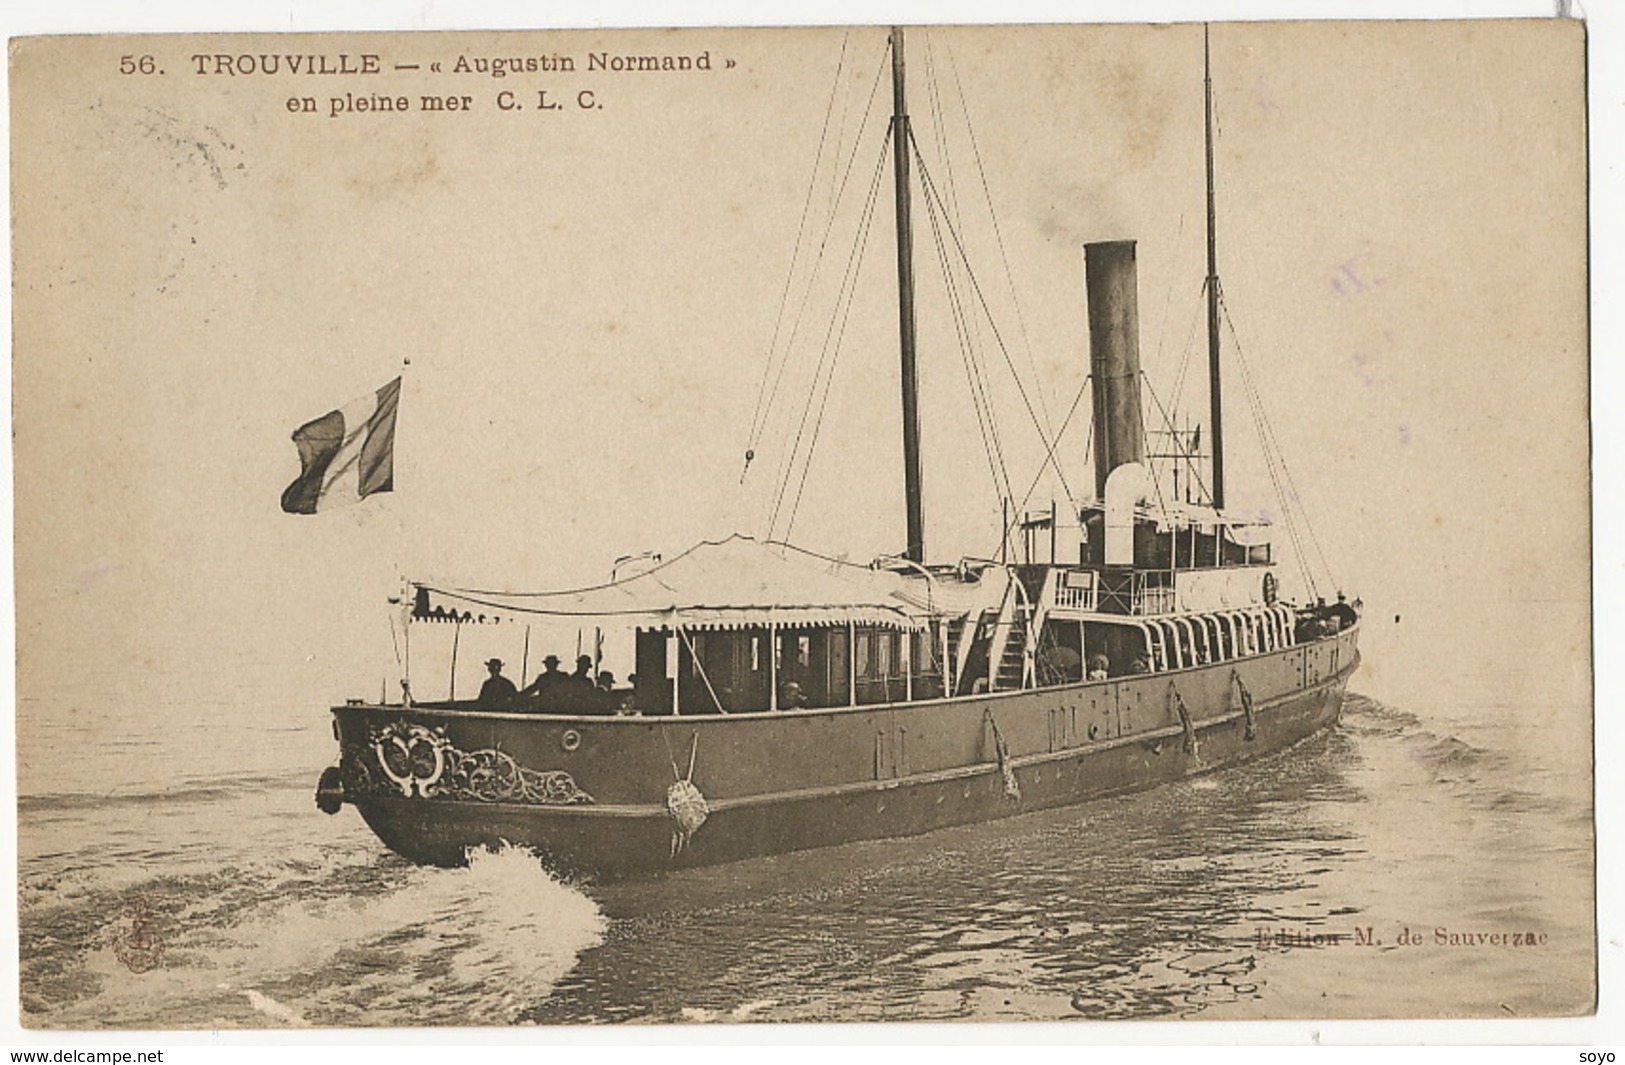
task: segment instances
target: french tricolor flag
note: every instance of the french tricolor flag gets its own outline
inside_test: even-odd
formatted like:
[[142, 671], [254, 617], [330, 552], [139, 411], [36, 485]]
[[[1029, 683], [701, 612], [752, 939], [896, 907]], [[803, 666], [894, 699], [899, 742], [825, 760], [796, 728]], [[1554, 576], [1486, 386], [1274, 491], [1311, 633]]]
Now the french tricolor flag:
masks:
[[284, 492], [281, 499], [282, 510], [292, 514], [310, 514], [357, 502], [374, 493], [392, 491], [394, 438], [401, 379], [397, 378], [368, 395], [305, 424], [294, 431], [291, 437], [298, 449], [303, 472]]

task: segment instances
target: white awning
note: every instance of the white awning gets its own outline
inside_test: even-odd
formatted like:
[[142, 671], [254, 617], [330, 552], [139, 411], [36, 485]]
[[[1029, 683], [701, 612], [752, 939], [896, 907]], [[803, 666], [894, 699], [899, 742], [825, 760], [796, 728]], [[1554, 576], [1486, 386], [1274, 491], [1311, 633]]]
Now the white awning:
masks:
[[922, 579], [830, 559], [788, 545], [735, 536], [719, 543], [705, 542], [660, 565], [607, 584], [555, 592], [521, 592], [478, 590], [414, 583], [414, 617], [420, 620], [479, 622], [532, 621], [547, 618], [597, 618], [645, 627], [730, 628], [780, 626], [843, 626], [849, 623], [914, 630], [924, 628], [930, 613], [920, 607]]

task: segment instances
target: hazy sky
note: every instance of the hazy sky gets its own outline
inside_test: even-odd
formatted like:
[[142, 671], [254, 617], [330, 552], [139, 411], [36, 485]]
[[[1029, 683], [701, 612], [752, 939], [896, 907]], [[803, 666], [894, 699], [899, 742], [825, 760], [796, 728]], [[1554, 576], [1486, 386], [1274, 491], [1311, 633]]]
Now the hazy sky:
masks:
[[[309, 52], [379, 52], [388, 73], [373, 79], [195, 76], [191, 53], [296, 51], [288, 42], [24, 42], [14, 54], [17, 544], [22, 689], [118, 674], [136, 687], [242, 660], [320, 702], [374, 690], [391, 656], [384, 601], [403, 572], [491, 587], [567, 586], [604, 580], [616, 555], [679, 549], [735, 529], [758, 532], [813, 366], [879, 149], [888, 85], [861, 123], [886, 42], [882, 29], [448, 35], [310, 43]], [[1580, 26], [1524, 22], [1215, 26], [1221, 274], [1244, 354], [1339, 584], [1370, 607], [1361, 689], [1414, 704], [1477, 685], [1582, 741], [1588, 678], [1584, 125]], [[955, 133], [952, 176], [966, 249], [1023, 381], [1057, 424], [1088, 372], [1081, 244], [1110, 238], [1138, 240], [1143, 362], [1165, 401], [1186, 355], [1201, 360], [1202, 232], [1201, 29], [1042, 27], [913, 32], [908, 41], [916, 135], [939, 183], [948, 180], [932, 136], [937, 103]], [[903, 546], [891, 213], [883, 186], [793, 539], [812, 549], [862, 560]], [[945, 304], [926, 205], [917, 200], [927, 539], [934, 560], [993, 551], [999, 511]], [[281, 515], [277, 497], [298, 470], [290, 430], [395, 376], [407, 358], [393, 495], [311, 519]], [[743, 485], [740, 471], [810, 181], [818, 181], [801, 253], [818, 244], [833, 184], [864, 130], [777, 405]], [[1043, 453], [985, 322], [978, 323], [1012, 482], [1025, 489]], [[1227, 393], [1230, 492], [1236, 509], [1275, 508], [1235, 369]], [[577, 72], [506, 76], [392, 71], [393, 64], [552, 54], [575, 56]], [[472, 113], [327, 114], [335, 94], [469, 94]], [[709, 74], [588, 73], [587, 54], [710, 53]], [[1086, 492], [1087, 398], [1061, 447], [1072, 487]], [[120, 54], [154, 53], [166, 74], [119, 76]], [[962, 114], [968, 113], [999, 228], [991, 226]], [[1181, 394], [1196, 418], [1206, 405], [1199, 360]], [[794, 277], [779, 343], [790, 331], [802, 289]], [[285, 100], [308, 93], [320, 113], [290, 115]], [[527, 109], [497, 110], [504, 89]], [[539, 89], [565, 107], [535, 109]]]

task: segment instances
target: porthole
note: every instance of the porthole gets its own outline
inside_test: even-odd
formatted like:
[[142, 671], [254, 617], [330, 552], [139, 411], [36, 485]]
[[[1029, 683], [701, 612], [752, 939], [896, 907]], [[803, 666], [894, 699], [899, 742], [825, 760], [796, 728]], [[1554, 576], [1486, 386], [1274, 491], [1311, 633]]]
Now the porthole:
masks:
[[581, 735], [575, 730], [571, 729], [565, 731], [561, 737], [561, 745], [564, 751], [569, 752], [574, 752], [580, 747], [581, 741]]

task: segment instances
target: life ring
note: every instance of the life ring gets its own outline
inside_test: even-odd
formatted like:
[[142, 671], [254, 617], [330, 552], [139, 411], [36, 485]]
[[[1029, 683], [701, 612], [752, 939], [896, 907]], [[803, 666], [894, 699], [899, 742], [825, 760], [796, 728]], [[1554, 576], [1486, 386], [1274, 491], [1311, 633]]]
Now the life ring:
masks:
[[1262, 588], [1263, 599], [1266, 605], [1275, 606], [1278, 596], [1278, 583], [1274, 572], [1266, 572], [1263, 577]]
[[569, 729], [564, 732], [561, 737], [561, 743], [562, 749], [566, 752], [574, 752], [581, 746], [581, 736], [575, 729]]

